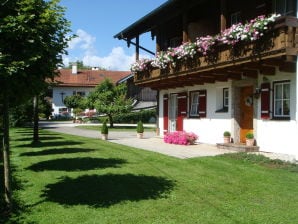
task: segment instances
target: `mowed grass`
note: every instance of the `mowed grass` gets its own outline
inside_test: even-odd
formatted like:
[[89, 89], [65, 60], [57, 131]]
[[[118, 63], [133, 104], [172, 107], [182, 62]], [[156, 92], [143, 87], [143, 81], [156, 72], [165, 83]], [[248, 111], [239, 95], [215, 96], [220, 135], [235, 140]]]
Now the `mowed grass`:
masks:
[[12, 163], [15, 183], [14, 198], [19, 207], [5, 223], [40, 223], [44, 224], [61, 223], [160, 223], [164, 224], [173, 223], [209, 223], [219, 224], [224, 223], [250, 224], [255, 223], [281, 224], [298, 223], [298, 171], [297, 166], [264, 159], [264, 157], [242, 154], [238, 154], [182, 160], [155, 153], [111, 143], [97, 139], [92, 139], [49, 132], [41, 131], [41, 143], [34, 145], [30, 144], [32, 132], [28, 129], [14, 129], [11, 134]]

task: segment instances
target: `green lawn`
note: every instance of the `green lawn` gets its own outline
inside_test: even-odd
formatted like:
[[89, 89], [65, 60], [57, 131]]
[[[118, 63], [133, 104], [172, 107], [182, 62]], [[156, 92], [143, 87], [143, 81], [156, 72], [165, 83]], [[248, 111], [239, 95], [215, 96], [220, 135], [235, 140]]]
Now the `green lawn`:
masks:
[[125, 223], [158, 224], [182, 223], [247, 224], [259, 223], [264, 224], [298, 223], [298, 170], [297, 166], [285, 164], [278, 161], [269, 161], [259, 156], [249, 156], [245, 154], [239, 154], [183, 160], [107, 142], [97, 139], [90, 139], [42, 131], [40, 144], [34, 146], [30, 145], [31, 137], [31, 131], [27, 129], [16, 129], [11, 132], [12, 163], [14, 170], [15, 188], [14, 197], [19, 207], [6, 223], [39, 223], [43, 224], [62, 223]]
[[[136, 126], [124, 126], [126, 125], [120, 126], [115, 126], [112, 128], [109, 127], [109, 123], [108, 126], [109, 131], [129, 131], [136, 132]], [[100, 131], [101, 127], [101, 125], [86, 125], [82, 126], [76, 126], [76, 128], [92, 130], [96, 130]], [[144, 130], [147, 131], [155, 131], [156, 128], [150, 127], [144, 127]]]

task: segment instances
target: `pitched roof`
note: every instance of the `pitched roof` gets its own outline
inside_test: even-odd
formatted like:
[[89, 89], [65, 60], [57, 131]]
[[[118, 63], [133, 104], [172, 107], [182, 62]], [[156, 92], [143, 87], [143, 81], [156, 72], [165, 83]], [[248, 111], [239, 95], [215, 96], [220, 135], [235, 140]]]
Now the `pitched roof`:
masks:
[[58, 76], [54, 79], [54, 83], [55, 83], [59, 86], [83, 87], [94, 87], [100, 83], [106, 78], [110, 79], [115, 85], [118, 81], [131, 74], [131, 72], [129, 71], [117, 71], [95, 70], [79, 70], [76, 74], [72, 74], [72, 70], [70, 69], [60, 69], [58, 72], [59, 76]]

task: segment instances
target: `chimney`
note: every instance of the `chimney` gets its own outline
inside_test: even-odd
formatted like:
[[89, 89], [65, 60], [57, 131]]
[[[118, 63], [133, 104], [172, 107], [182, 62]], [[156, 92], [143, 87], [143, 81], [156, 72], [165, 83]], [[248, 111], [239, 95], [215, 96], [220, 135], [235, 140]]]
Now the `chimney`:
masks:
[[72, 65], [72, 74], [77, 74], [77, 65], [78, 64], [74, 63]]

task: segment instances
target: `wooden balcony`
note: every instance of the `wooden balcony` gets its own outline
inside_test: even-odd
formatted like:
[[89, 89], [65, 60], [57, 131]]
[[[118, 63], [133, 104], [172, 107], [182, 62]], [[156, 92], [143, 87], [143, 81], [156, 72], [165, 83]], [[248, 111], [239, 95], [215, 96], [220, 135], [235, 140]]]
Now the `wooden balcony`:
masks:
[[202, 85], [206, 83], [213, 83], [217, 81], [226, 81], [230, 79], [234, 79], [238, 80], [249, 77], [252, 78], [257, 78], [260, 73], [266, 75], [274, 75], [277, 67], [282, 71], [296, 72], [296, 58], [298, 50], [298, 19], [295, 17], [280, 17], [273, 25], [271, 29], [259, 40], [252, 42], [244, 42], [238, 43], [233, 47], [226, 45], [217, 46], [214, 51], [206, 56], [201, 56], [184, 62], [178, 63], [176, 67], [163, 70], [159, 69], [155, 69], [147, 72], [139, 72], [134, 75], [134, 80], [137, 85], [150, 87], [153, 89], [175, 88], [185, 86], [198, 85]]

